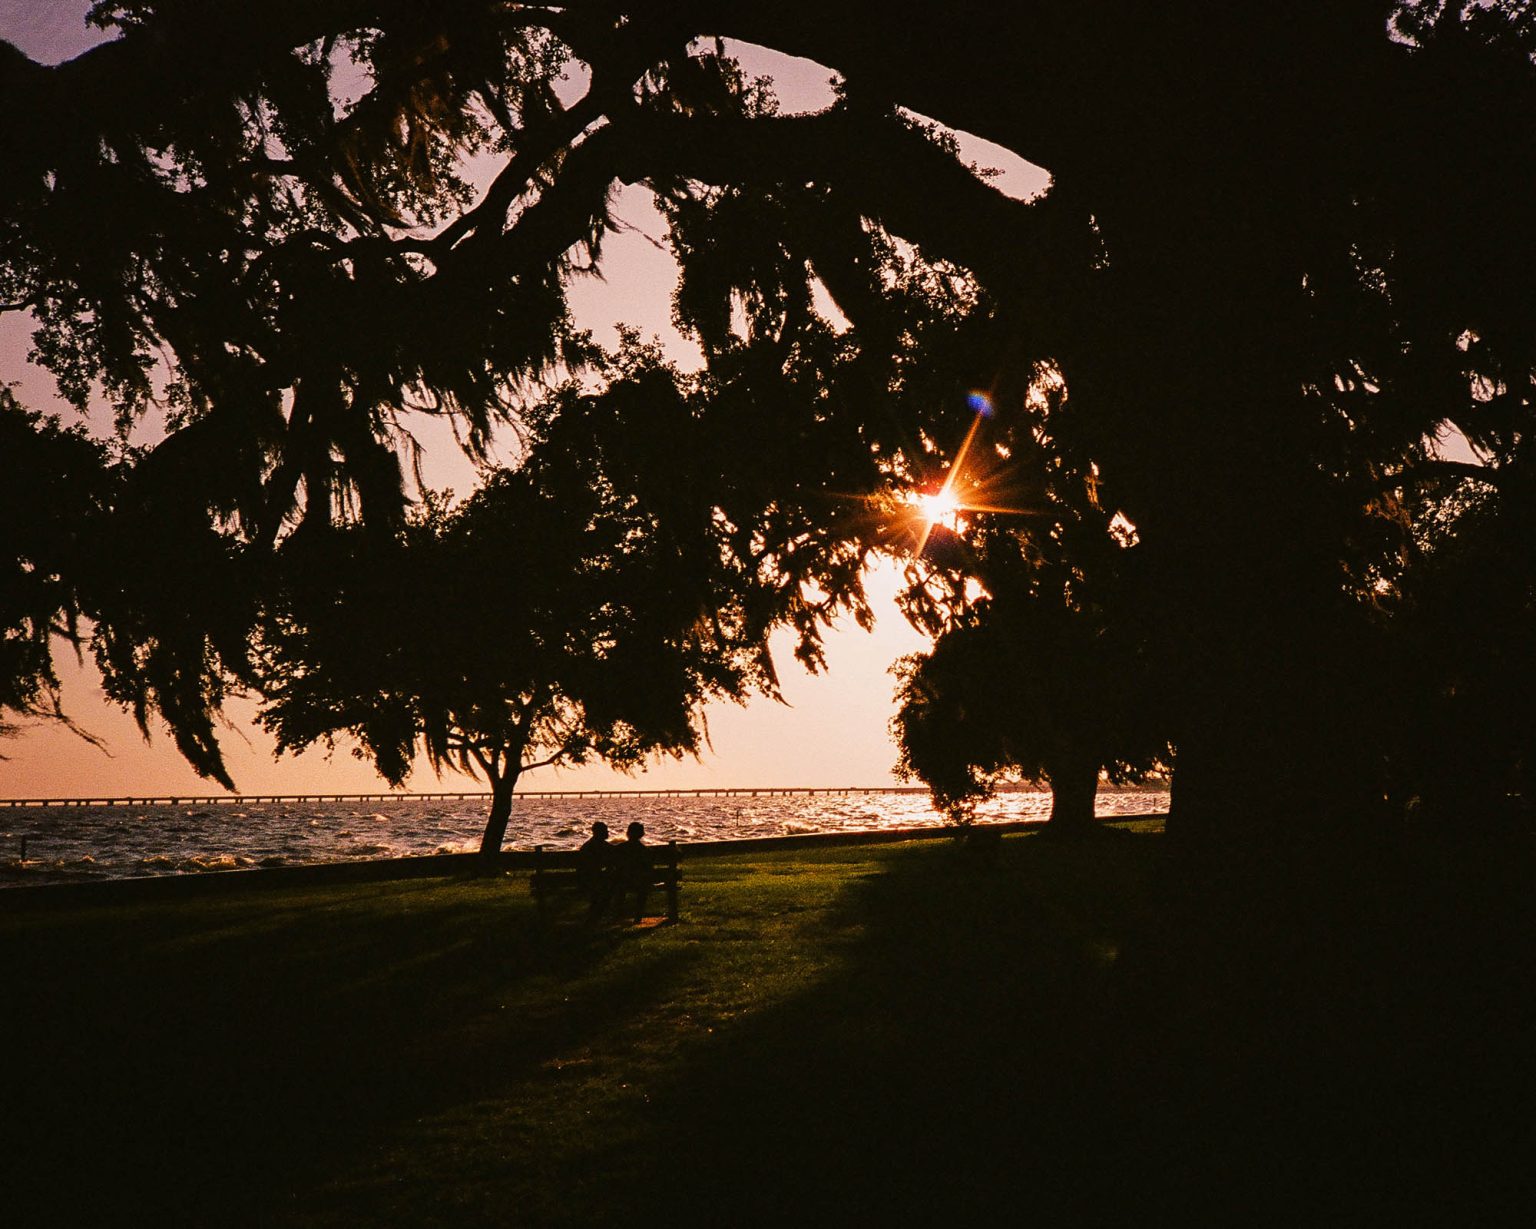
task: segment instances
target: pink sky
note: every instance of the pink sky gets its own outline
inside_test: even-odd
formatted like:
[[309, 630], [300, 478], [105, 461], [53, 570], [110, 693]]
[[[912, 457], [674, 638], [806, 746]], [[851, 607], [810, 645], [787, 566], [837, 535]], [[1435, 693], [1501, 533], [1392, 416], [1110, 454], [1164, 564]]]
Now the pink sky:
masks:
[[[849, 625], [828, 637], [828, 671], [811, 677], [792, 659], [785, 636], [774, 643], [787, 705], [759, 698], [745, 706], [713, 705], [706, 712], [712, 746], [697, 760], [663, 761], [639, 775], [624, 777], [600, 765], [562, 771], [542, 770], [525, 781], [532, 788], [697, 788], [775, 785], [876, 785], [890, 781], [895, 754], [887, 728], [894, 708], [889, 667], [897, 656], [923, 648], [924, 640], [903, 621], [892, 600], [900, 577], [897, 566], [887, 563], [868, 577], [878, 622], [873, 634]], [[160, 729], [147, 744], [128, 716], [104, 700], [94, 666], [77, 666], [67, 653], [61, 662], [66, 712], [107, 744], [105, 753], [59, 727], [35, 725], [0, 749], [0, 797], [59, 797], [161, 793], [217, 793], [217, 787], [196, 777]], [[660, 220], [642, 189], [628, 189], [620, 199], [618, 214], [635, 228], [608, 239], [601, 278], [579, 280], [569, 295], [577, 318], [604, 340], [613, 337], [613, 323], [623, 320], [664, 339], [679, 362], [697, 358], [670, 326], [670, 296], [676, 272], [670, 258], [649, 241], [662, 237]], [[382, 788], [372, 768], [341, 747], [329, 758], [321, 751], [274, 760], [271, 739], [253, 725], [254, 703], [236, 700], [227, 710], [232, 725], [221, 740], [237, 787], [247, 793], [360, 792]], [[0, 0], [0, 35], [36, 58], [53, 62], [79, 53], [101, 37], [81, 24], [87, 5], [76, 0]], [[829, 69], [757, 48], [735, 48], [751, 73], [772, 75], [785, 110], [814, 110], [830, 102]], [[30, 326], [24, 319], [0, 315], [0, 378], [13, 384], [30, 409], [60, 409], [49, 375], [27, 362]], [[427, 422], [419, 434], [428, 451], [428, 484], [467, 490], [474, 476], [443, 427]], [[962, 135], [964, 156], [1005, 172], [998, 185], [1020, 197], [1042, 190], [1045, 174], [995, 146]], [[477, 784], [450, 773], [440, 784], [423, 762], [408, 784], [413, 789], [475, 789]]]

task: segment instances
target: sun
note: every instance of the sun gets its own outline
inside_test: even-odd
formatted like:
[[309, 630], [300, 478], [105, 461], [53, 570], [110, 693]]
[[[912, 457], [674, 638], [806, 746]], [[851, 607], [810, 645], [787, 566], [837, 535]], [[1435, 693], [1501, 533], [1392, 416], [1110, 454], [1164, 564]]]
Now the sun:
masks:
[[958, 528], [962, 503], [947, 483], [943, 488], [933, 493], [914, 492], [910, 498], [930, 528], [935, 525], [942, 525], [954, 531]]

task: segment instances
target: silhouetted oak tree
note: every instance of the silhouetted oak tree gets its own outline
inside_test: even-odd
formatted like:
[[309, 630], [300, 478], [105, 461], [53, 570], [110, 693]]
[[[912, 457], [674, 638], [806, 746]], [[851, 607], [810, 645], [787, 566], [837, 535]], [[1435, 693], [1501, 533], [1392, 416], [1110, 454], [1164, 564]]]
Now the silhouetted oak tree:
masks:
[[[9, 388], [0, 387], [0, 523], [5, 526], [0, 564], [0, 715], [14, 713], [24, 717], [60, 715], [59, 683], [53, 664], [52, 641], [59, 636], [78, 646], [82, 637], [80, 621], [85, 600], [76, 587], [86, 570], [81, 555], [93, 550], [91, 539], [111, 498], [114, 477], [104, 448], [81, 433], [22, 409]], [[12, 730], [0, 722], [0, 735]]]
[[1145, 666], [1119, 647], [1092, 615], [1070, 605], [1069, 595], [1041, 593], [1014, 611], [1005, 602], [981, 604], [967, 623], [942, 633], [931, 652], [901, 659], [899, 666], [898, 711], [893, 721], [903, 774], [927, 783], [937, 805], [956, 817], [964, 817], [976, 801], [991, 795], [998, 780], [1008, 776], [1049, 786], [1052, 795], [1051, 830], [1080, 833], [1092, 825], [1101, 770], [1116, 784], [1145, 780], [1166, 755], [1166, 743], [1158, 743], [1146, 681], [1137, 674]]
[[[98, 385], [127, 425], [158, 410], [170, 434], [135, 466], [137, 515], [116, 535], [174, 567], [190, 545], [217, 565], [218, 585], [135, 585], [132, 602], [97, 613], [96, 635], [110, 693], [142, 712], [158, 708], [199, 771], [227, 782], [210, 723], [228, 680], [250, 680], [248, 576], [277, 585], [265, 556], [300, 529], [363, 524], [387, 536], [402, 524], [411, 414], [454, 414], [478, 456], [492, 428], [533, 412], [541, 381], [590, 366], [594, 352], [568, 325], [563, 286], [598, 259], [614, 182], [639, 177], [685, 211], [694, 192], [675, 124], [688, 117], [721, 121], [709, 148], [730, 154], [735, 121], [768, 114], [772, 105], [725, 61], [667, 28], [488, 5], [457, 5], [446, 26], [406, 4], [371, 12], [276, 5], [264, 10], [259, 34], [193, 4], [102, 6], [122, 37], [52, 70], [9, 52], [0, 66], [0, 89], [19, 110], [0, 151], [14, 187], [0, 248], [10, 307], [34, 313], [38, 356], [82, 409]], [[806, 660], [816, 661], [818, 628], [829, 612], [849, 605], [866, 618], [857, 580], [866, 548], [839, 529], [851, 516], [826, 488], [854, 497], [880, 480], [879, 458], [822, 379], [848, 349], [825, 324], [807, 329], [810, 270], [800, 261], [800, 301], [764, 300], [748, 345], [716, 345], [720, 411], [714, 440], [732, 549], [765, 580], [745, 621], [763, 629], [770, 614], [797, 624]], [[843, 153], [873, 130], [916, 152], [931, 146], [905, 123], [883, 114], [841, 132]], [[502, 169], [473, 203], [461, 162], [474, 153], [502, 158]], [[586, 94], [564, 103], [554, 87], [578, 54], [591, 70]], [[836, 213], [842, 233], [859, 232], [857, 214]], [[862, 268], [864, 293], [878, 284], [878, 270]], [[669, 154], [656, 168], [640, 168], [647, 152]]]
[[[1059, 372], [1071, 397], [1071, 444], [1099, 466], [1106, 506], [1123, 508], [1141, 531], [1152, 642], [1170, 667], [1169, 722], [1179, 753], [1175, 824], [1204, 839], [1362, 813], [1378, 795], [1375, 755], [1355, 736], [1387, 681], [1356, 669], [1380, 611], [1382, 565], [1406, 540], [1403, 492], [1434, 459], [1425, 440], [1448, 421], [1475, 442], [1498, 430], [1510, 444], [1498, 464], [1513, 475], [1528, 464], [1536, 338], [1536, 235], [1525, 219], [1536, 181], [1529, 145], [1536, 24], [1527, 6], [1320, 0], [1288, 5], [1083, 5], [1071, 0], [931, 5], [687, 0], [657, 8], [593, 0], [546, 7], [471, 0], [445, 5], [276, 0], [257, 11], [166, 0], [99, 7], [123, 36], [56, 69], [2, 56], [0, 285], [40, 321], [39, 354], [81, 402], [95, 379], [129, 418], [159, 398], [170, 407], [171, 447], [209, 476], [189, 497], [238, 554], [266, 551], [302, 521], [400, 521], [399, 430], [416, 408], [461, 415], [473, 446], [549, 366], [584, 361], [565, 320], [563, 285], [599, 254], [613, 185], [643, 182], [664, 202], [685, 274], [678, 312], [705, 336], [712, 380], [770, 414], [815, 323], [798, 288], [813, 276], [851, 324], [839, 369], [864, 375], [828, 393], [819, 421], [846, 424], [884, 477], [906, 477], [934, 437], [918, 419], [887, 416], [917, 362], [889, 359], [911, 340], [880, 247], [897, 238], [983, 286], [1004, 343], [974, 381], [1020, 387], [1041, 362]], [[164, 605], [123, 630], [182, 658], [152, 692], [130, 656], [118, 655], [120, 692], [183, 723], [217, 698], [214, 679], [242, 668], [237, 640], [155, 633], [183, 617]], [[847, 82], [839, 105], [817, 116], [779, 116], [702, 36], [742, 37], [831, 65]], [[898, 104], [1002, 143], [1051, 171], [1051, 192], [1029, 205], [1006, 199], [895, 110]], [[460, 168], [472, 152], [499, 160], [490, 188], [474, 199]], [[568, 103], [556, 87], [563, 67], [581, 62], [589, 88]], [[194, 738], [205, 772], [218, 761]]]
[[285, 593], [265, 625], [262, 720], [288, 751], [347, 733], [393, 785], [404, 782], [416, 754], [487, 780], [493, 800], [480, 852], [491, 855], [501, 848], [520, 774], [542, 766], [582, 763], [595, 757], [626, 769], [654, 754], [683, 755], [700, 746], [699, 705], [713, 697], [741, 697], [749, 687], [774, 690], [760, 629], [741, 623], [738, 580], [721, 543], [722, 530], [682, 463], [662, 482], [657, 470], [631, 469], [630, 435], [647, 437], [651, 449], [688, 449], [695, 423], [675, 372], [638, 350], [600, 397], [568, 391], [573, 402], [547, 422], [561, 437], [537, 433], [520, 467], [493, 473], [481, 489], [457, 508], [435, 499], [393, 536], [320, 528], [294, 534], [283, 549]]
[[1507, 469], [1495, 463], [1470, 492], [1453, 483], [1450, 494], [1431, 498], [1414, 545], [1392, 587], [1395, 608], [1389, 643], [1395, 657], [1397, 686], [1389, 713], [1389, 788], [1421, 820], [1495, 827], [1528, 820], [1536, 788], [1536, 560], [1526, 529], [1535, 510], [1524, 466]]
[[1023, 412], [1007, 416], [984, 403], [943, 484], [962, 509], [953, 528], [941, 522], [918, 527], [927, 544], [908, 570], [908, 586], [900, 598], [911, 620], [934, 636], [933, 649], [898, 662], [898, 711], [891, 725], [900, 751], [899, 771], [927, 782], [937, 804], [961, 818], [1006, 775], [1046, 784], [1052, 791], [1051, 830], [1078, 833], [1091, 826], [1101, 770], [1116, 784], [1140, 780], [1171, 763], [1163, 695], [1168, 685], [1152, 647], [1143, 586], [1144, 551], [1135, 526], [1101, 502], [1097, 468], [1088, 455], [1072, 448], [1070, 399], [1055, 372], [1041, 370]]

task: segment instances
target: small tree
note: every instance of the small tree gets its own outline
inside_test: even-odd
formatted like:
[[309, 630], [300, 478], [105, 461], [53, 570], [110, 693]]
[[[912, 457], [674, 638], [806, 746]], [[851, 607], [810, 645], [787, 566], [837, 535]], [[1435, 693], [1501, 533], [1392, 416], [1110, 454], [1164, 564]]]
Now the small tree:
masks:
[[1157, 736], [1151, 717], [1144, 664], [1135, 661], [1136, 650], [1092, 613], [1071, 605], [1066, 593], [1037, 593], [1018, 603], [995, 598], [978, 603], [965, 622], [941, 634], [930, 653], [907, 656], [897, 663], [899, 708], [892, 725], [900, 748], [899, 773], [927, 783], [937, 804], [959, 820], [1008, 773], [1049, 786], [1052, 793], [1051, 826], [1058, 830], [1080, 830], [1091, 824], [1101, 769], [1116, 784], [1144, 779], [1167, 758], [1167, 744]]
[[1156, 660], [1145, 624], [1144, 554], [1133, 525], [1101, 502], [1097, 466], [1064, 438], [1061, 428], [1072, 409], [1048, 370], [1042, 370], [1011, 413], [984, 408], [949, 464], [941, 492], [955, 520], [920, 518], [918, 557], [910, 563], [903, 604], [911, 621], [934, 638], [932, 650], [897, 662], [899, 709], [891, 725], [899, 746], [898, 772], [928, 784], [936, 804], [961, 821], [1006, 773], [1051, 787], [1053, 829], [1079, 831], [1091, 825], [1100, 772], [1116, 783], [1142, 780], [1171, 761]]
[[[595, 757], [625, 769], [656, 753], [676, 755], [696, 751], [703, 735], [696, 708], [707, 698], [742, 695], [752, 684], [769, 687], [753, 650], [757, 641], [721, 612], [731, 607], [720, 550], [708, 551], [709, 518], [658, 517], [629, 474], [608, 475], [595, 432], [585, 442], [538, 440], [519, 470], [498, 472], [460, 508], [433, 500], [399, 535], [380, 542], [361, 529], [297, 534], [286, 549], [286, 594], [266, 626], [263, 721], [286, 752], [349, 734], [391, 784], [403, 783], [419, 750], [434, 765], [485, 777], [493, 802], [480, 850], [490, 856], [501, 848], [520, 774], [542, 766], [580, 763]], [[661, 415], [683, 409], [659, 377], [627, 399], [632, 414], [646, 401]]]

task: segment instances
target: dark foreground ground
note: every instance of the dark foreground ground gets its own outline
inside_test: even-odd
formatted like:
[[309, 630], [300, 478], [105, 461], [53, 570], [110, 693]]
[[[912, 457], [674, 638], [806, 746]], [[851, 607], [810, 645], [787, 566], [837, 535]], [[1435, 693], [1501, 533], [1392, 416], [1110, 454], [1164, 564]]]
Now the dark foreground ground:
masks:
[[224, 894], [183, 901], [0, 911], [1, 1223], [19, 1225], [1017, 1224], [1039, 1216], [1048, 1224], [1526, 1224], [1534, 1184], [1531, 858], [1523, 840], [1376, 849], [1222, 890], [1182, 880], [1159, 835], [1142, 829], [1075, 843], [1011, 836], [990, 853], [945, 842], [727, 857], [688, 864], [680, 926], [585, 928], [576, 913], [541, 928], [520, 879], [417, 882]]

